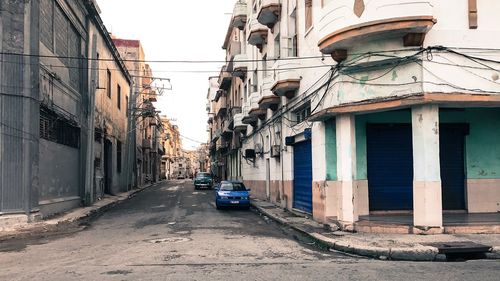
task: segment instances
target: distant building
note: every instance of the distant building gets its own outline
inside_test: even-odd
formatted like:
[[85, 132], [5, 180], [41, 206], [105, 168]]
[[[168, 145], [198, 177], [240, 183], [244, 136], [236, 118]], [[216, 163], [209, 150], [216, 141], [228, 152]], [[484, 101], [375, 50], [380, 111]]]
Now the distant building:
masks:
[[160, 179], [160, 172], [162, 148], [159, 143], [161, 122], [155, 108], [153, 103], [157, 101], [157, 92], [152, 88], [153, 78], [152, 70], [149, 65], [145, 63], [145, 56], [143, 48], [139, 40], [133, 40], [114, 38], [113, 40], [117, 47], [133, 77], [134, 82], [130, 113], [135, 118], [130, 131], [135, 132], [135, 143], [133, 151], [135, 154], [135, 164], [132, 170], [135, 177], [135, 185], [142, 186], [148, 183], [155, 182]]

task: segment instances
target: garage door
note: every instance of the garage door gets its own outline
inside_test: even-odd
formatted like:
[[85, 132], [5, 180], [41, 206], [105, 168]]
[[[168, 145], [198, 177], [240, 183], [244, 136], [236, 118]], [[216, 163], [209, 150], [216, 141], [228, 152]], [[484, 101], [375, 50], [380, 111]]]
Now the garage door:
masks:
[[311, 141], [300, 142], [294, 145], [294, 185], [293, 208], [307, 212], [312, 214], [312, 158]]
[[390, 210], [413, 210], [413, 163], [412, 140], [412, 130], [410, 124], [374, 124], [367, 126], [367, 166], [369, 190], [369, 205], [371, 211]]
[[467, 125], [457, 124], [447, 124], [441, 125], [440, 132], [440, 150], [441, 172], [442, 190], [443, 210], [465, 210], [465, 164], [464, 149], [465, 135], [468, 130]]

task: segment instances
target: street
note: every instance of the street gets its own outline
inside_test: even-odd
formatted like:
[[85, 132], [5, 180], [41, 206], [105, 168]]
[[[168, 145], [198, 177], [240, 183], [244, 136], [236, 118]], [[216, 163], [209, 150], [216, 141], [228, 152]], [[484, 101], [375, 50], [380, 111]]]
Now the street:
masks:
[[481, 260], [451, 263], [427, 262], [414, 263], [372, 260], [319, 249], [293, 231], [282, 227], [263, 217], [253, 210], [216, 210], [213, 201], [213, 191], [195, 191], [190, 180], [161, 183], [146, 190], [85, 225], [84, 230], [18, 241], [8, 241], [0, 244], [0, 280], [238, 280], [436, 280], [497, 280], [500, 275], [500, 265], [498, 261]]

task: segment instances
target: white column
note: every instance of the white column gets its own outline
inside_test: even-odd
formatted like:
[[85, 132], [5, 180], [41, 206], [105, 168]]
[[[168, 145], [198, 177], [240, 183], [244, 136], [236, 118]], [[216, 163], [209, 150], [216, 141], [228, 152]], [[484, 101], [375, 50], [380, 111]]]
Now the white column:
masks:
[[327, 212], [326, 213], [327, 205], [332, 204], [328, 199], [326, 195], [326, 188], [325, 184], [326, 180], [326, 159], [325, 150], [326, 152], [325, 125], [323, 122], [315, 122], [312, 127], [312, 172], [313, 180], [312, 184], [313, 188], [313, 218], [318, 221], [322, 222], [326, 222]]
[[436, 105], [424, 105], [412, 108], [413, 153], [414, 173], [413, 193], [414, 225], [421, 227], [442, 227], [442, 197], [440, 172], [439, 139], [439, 107]]
[[336, 128], [337, 150], [337, 173], [339, 184], [339, 192], [338, 196], [339, 200], [339, 206], [338, 217], [339, 221], [350, 223], [358, 221], [357, 196], [355, 181], [356, 171], [356, 149], [355, 126], [355, 116], [348, 114], [336, 116]]

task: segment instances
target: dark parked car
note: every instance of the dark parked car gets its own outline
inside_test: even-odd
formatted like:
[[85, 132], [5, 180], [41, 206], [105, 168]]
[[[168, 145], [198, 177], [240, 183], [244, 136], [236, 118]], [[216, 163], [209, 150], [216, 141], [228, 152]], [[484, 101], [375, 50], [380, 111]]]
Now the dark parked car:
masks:
[[213, 179], [210, 173], [207, 173], [201, 172], [197, 174], [195, 180], [194, 178], [194, 183], [195, 189], [205, 188], [207, 189], [211, 189], [213, 186]]
[[242, 182], [236, 181], [222, 181], [216, 188], [216, 196], [215, 201], [217, 209], [219, 209], [222, 207], [239, 207], [250, 208], [250, 197], [249, 192], [250, 190], [246, 188]]

